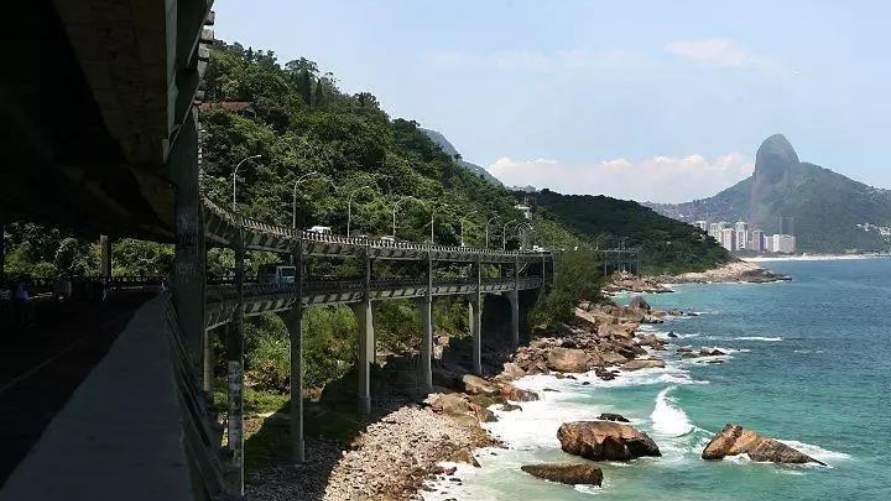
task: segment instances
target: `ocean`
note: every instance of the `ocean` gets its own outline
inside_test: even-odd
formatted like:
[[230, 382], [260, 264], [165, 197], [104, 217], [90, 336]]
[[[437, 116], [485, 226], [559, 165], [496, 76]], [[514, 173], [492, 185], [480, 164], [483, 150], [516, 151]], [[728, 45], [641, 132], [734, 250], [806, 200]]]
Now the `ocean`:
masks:
[[[540, 391], [543, 401], [522, 403], [523, 411], [497, 412], [499, 421], [485, 426], [509, 447], [478, 450], [479, 468], [458, 464], [457, 480], [446, 480], [429, 485], [437, 492], [424, 492], [425, 499], [496, 500], [640, 500], [798, 500], [891, 500], [891, 275], [891, 259], [862, 259], [858, 260], [771, 262], [769, 268], [793, 276], [792, 282], [760, 285], [740, 284], [680, 285], [676, 293], [645, 296], [655, 308], [700, 312], [701, 316], [670, 319], [663, 324], [644, 327], [665, 338], [670, 330], [681, 337], [668, 346], [717, 346], [731, 352], [720, 365], [678, 358], [671, 347], [663, 354], [667, 368], [631, 372], [609, 383], [584, 374], [577, 381], [541, 376], [524, 377], [517, 386]], [[600, 463], [604, 473], [603, 487], [575, 487], [546, 482], [521, 472], [523, 463], [585, 461], [561, 452], [555, 433], [562, 422], [595, 418], [602, 412], [619, 412], [656, 441], [664, 456], [633, 461]], [[731, 421], [780, 440], [826, 463], [828, 467], [761, 464], [738, 458], [716, 462], [699, 459], [703, 448], [713, 434]]]

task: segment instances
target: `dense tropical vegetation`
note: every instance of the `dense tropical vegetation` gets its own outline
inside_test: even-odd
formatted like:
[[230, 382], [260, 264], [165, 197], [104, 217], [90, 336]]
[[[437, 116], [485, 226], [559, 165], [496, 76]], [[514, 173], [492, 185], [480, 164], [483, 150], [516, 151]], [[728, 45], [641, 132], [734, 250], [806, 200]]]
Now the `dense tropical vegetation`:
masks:
[[[202, 181], [206, 195], [223, 207], [231, 207], [233, 168], [241, 162], [237, 184], [237, 211], [261, 220], [290, 227], [330, 226], [334, 233], [377, 236], [392, 235], [396, 209], [395, 238], [421, 242], [432, 239], [438, 244], [479, 246], [497, 246], [518, 247], [517, 227], [523, 216], [514, 206], [527, 195], [508, 190], [465, 167], [458, 153], [443, 150], [416, 121], [389, 118], [374, 95], [342, 93], [333, 74], [321, 72], [316, 63], [303, 58], [280, 64], [273, 53], [220, 42], [214, 48], [206, 77], [206, 103], [201, 107]], [[647, 270], [672, 271], [709, 266], [727, 257], [688, 226], [668, 220], [634, 204], [601, 197], [563, 197], [546, 190], [531, 197], [537, 205], [526, 242], [561, 252], [560, 267], [565, 269], [550, 295], [537, 306], [532, 317], [537, 324], [566, 320], [576, 299], [597, 295], [600, 267], [590, 249], [607, 237], [629, 236], [629, 245], [644, 245]], [[6, 272], [44, 277], [90, 275], [98, 268], [98, 245], [27, 222], [6, 226]], [[355, 319], [348, 307], [310, 309], [305, 318], [306, 384], [318, 387], [347, 372], [356, 355]], [[287, 385], [289, 342], [283, 321], [273, 314], [247, 321], [246, 361], [251, 383], [259, 388], [284, 389]], [[376, 337], [380, 352], [402, 353], [417, 347], [418, 310], [405, 300], [375, 304]], [[166, 275], [174, 255], [170, 245], [119, 239], [113, 246], [114, 274]], [[455, 335], [467, 332], [467, 312], [461, 301], [437, 300], [434, 319], [438, 330]], [[355, 262], [312, 262], [314, 275], [355, 276], [358, 271]], [[232, 270], [234, 259], [231, 250], [211, 249], [208, 254], [209, 274], [220, 275]], [[272, 254], [249, 253], [249, 274], [255, 274], [260, 265], [283, 258]], [[395, 273], [410, 264], [379, 265], [376, 273]], [[502, 240], [502, 230], [509, 221], [512, 228]], [[461, 273], [456, 267], [444, 273]]]

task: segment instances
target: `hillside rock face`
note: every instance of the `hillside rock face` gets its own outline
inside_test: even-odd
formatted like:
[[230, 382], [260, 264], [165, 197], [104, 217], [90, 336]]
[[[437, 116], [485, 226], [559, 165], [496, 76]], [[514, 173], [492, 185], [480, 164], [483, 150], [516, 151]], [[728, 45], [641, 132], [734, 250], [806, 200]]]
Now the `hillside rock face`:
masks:
[[[752, 229], [760, 229], [769, 234], [780, 232], [792, 232], [797, 236], [798, 250], [809, 252], [844, 252], [848, 250], [891, 250], [891, 192], [871, 187], [821, 167], [801, 161], [791, 143], [780, 133], [766, 139], [757, 151], [755, 168], [752, 176], [710, 198], [679, 204], [648, 204], [663, 215], [687, 222], [699, 220], [734, 222], [740, 220], [747, 221]], [[786, 218], [781, 228], [780, 217]]]

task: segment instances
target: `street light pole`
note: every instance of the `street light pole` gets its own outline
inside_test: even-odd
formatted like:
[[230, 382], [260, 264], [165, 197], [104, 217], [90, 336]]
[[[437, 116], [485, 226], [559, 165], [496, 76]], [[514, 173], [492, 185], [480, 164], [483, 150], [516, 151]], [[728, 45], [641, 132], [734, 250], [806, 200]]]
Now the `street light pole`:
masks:
[[414, 200], [419, 202], [421, 201], [416, 198], [412, 196], [408, 195], [404, 196], [394, 203], [392, 211], [392, 236], [395, 240], [396, 234], [396, 217], [399, 206], [402, 202], [409, 200]]
[[292, 229], [296, 229], [296, 216], [297, 194], [297, 189], [300, 184], [306, 179], [313, 176], [320, 175], [325, 176], [316, 171], [312, 171], [298, 178], [295, 182], [293, 186], [292, 197]]
[[237, 164], [233, 171], [232, 176], [232, 211], [237, 213], [236, 190], [237, 173], [242, 164], [249, 160], [262, 158], [262, 155], [258, 154], [244, 158]]
[[517, 237], [520, 242], [520, 250], [522, 251], [525, 246], [525, 232], [522, 233], [523, 236], [521, 240], [521, 228], [524, 228], [528, 230], [535, 228], [530, 222], [524, 222], [516, 226]]
[[372, 189], [371, 185], [365, 185], [356, 189], [351, 192], [348, 198], [348, 214], [347, 231], [346, 235], [348, 239], [350, 237], [351, 223], [351, 208], [353, 197], [359, 192], [366, 189]]

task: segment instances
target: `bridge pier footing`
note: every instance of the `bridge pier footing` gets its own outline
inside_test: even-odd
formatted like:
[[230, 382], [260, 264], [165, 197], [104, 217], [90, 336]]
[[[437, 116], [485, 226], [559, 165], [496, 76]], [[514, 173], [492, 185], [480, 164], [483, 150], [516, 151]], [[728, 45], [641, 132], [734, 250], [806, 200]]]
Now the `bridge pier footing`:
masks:
[[303, 336], [302, 323], [304, 308], [302, 302], [304, 281], [302, 242], [298, 242], [292, 255], [295, 268], [295, 291], [294, 306], [287, 315], [286, 321], [290, 339], [290, 430], [292, 445], [292, 461], [299, 464], [305, 461], [304, 429], [303, 416]]
[[374, 354], [374, 329], [373, 322], [372, 303], [370, 299], [366, 299], [356, 305], [355, 309], [359, 331], [358, 376], [359, 387], [358, 388], [358, 397], [359, 411], [364, 414], [369, 414], [371, 410], [371, 400], [370, 369]]
[[506, 294], [510, 303], [511, 313], [511, 346], [514, 351], [518, 348], [520, 343], [519, 336], [520, 319], [519, 312], [519, 294], [516, 289]]
[[423, 395], [433, 392], [432, 373], [433, 326], [432, 305], [432, 295], [427, 297], [419, 298], [416, 302], [421, 314], [421, 342], [419, 370], [419, 386], [418, 391]]

